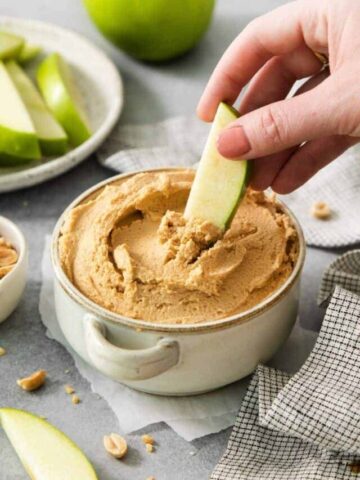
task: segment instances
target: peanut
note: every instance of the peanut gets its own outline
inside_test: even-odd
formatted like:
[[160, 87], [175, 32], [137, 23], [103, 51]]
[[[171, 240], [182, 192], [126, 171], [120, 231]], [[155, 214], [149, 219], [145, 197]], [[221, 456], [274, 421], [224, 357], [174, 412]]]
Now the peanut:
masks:
[[319, 201], [314, 203], [311, 209], [311, 215], [318, 219], [324, 220], [328, 219], [331, 215], [331, 210], [329, 206], [324, 202]]
[[4, 277], [14, 268], [14, 265], [11, 265], [7, 266], [0, 266], [0, 279]]
[[5, 348], [1, 347], [0, 348], [0, 357], [5, 355], [6, 353], [6, 352]]
[[31, 375], [27, 377], [20, 379], [17, 380], [17, 384], [24, 390], [27, 391], [31, 391], [39, 389], [44, 383], [46, 378], [47, 372], [44, 370], [38, 370]]
[[143, 443], [146, 444], [154, 444], [154, 439], [151, 435], [145, 434], [141, 437]]
[[80, 403], [81, 401], [79, 397], [75, 394], [73, 394], [71, 398], [72, 403], [75, 405]]
[[65, 385], [64, 388], [65, 392], [70, 395], [71, 393], [72, 395], [75, 391], [73, 387], [69, 385]]
[[0, 236], [0, 247], [4, 247], [5, 246], [9, 248], [11, 248], [12, 247], [10, 243], [11, 242], [6, 241], [4, 237]]
[[125, 439], [119, 435], [115, 433], [111, 433], [110, 435], [104, 435], [103, 440], [104, 447], [107, 452], [114, 457], [119, 459], [124, 457], [126, 455], [128, 448], [127, 443]]
[[17, 253], [12, 247], [0, 246], [0, 265], [1, 267], [8, 266], [15, 264], [17, 261], [18, 257]]

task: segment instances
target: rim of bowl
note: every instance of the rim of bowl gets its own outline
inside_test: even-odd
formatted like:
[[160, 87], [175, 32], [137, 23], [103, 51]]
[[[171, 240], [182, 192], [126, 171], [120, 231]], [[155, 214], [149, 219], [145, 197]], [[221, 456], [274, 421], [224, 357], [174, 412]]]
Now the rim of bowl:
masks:
[[16, 246], [16, 250], [18, 254], [18, 259], [13, 269], [0, 280], [0, 291], [2, 288], [6, 288], [7, 283], [11, 281], [13, 277], [26, 259], [27, 244], [24, 236], [22, 232], [18, 226], [14, 222], [9, 219], [5, 217], [0, 215], [0, 236], [4, 235], [5, 240], [7, 235], [2, 232], [2, 226], [4, 225], [13, 232], [16, 238], [19, 245], [18, 248]]
[[106, 309], [100, 306], [88, 298], [77, 289], [67, 277], [60, 264], [58, 253], [58, 240], [60, 235], [61, 227], [68, 212], [87, 198], [107, 185], [140, 173], [167, 171], [192, 170], [191, 168], [181, 167], [160, 167], [158, 168], [142, 169], [129, 173], [124, 173], [113, 176], [91, 187], [74, 199], [63, 212], [56, 223], [52, 236], [51, 249], [51, 257], [55, 275], [62, 289], [77, 303], [95, 315], [116, 325], [120, 324], [139, 331], [151, 331], [173, 333], [194, 333], [226, 328], [236, 324], [248, 321], [269, 309], [275, 304], [279, 302], [296, 281], [301, 273], [305, 258], [305, 242], [302, 229], [295, 215], [282, 201], [278, 200], [284, 211], [290, 217], [297, 232], [299, 240], [299, 255], [295, 266], [291, 274], [282, 286], [261, 302], [250, 309], [227, 317], [193, 324], [170, 324], [149, 322], [124, 316]]

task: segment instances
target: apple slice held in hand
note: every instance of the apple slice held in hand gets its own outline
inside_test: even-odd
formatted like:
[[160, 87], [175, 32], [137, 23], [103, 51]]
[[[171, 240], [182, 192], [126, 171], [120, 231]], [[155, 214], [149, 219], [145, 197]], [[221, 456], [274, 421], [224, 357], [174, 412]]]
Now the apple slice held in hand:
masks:
[[67, 151], [67, 136], [64, 130], [51, 113], [45, 103], [40, 94], [31, 80], [20, 66], [15, 61], [10, 61], [6, 63], [6, 68], [21, 97], [24, 104], [27, 109], [33, 123], [40, 145], [41, 150], [44, 155], [61, 155]]
[[22, 37], [6, 32], [0, 31], [0, 60], [4, 60], [14, 58], [19, 55], [22, 49], [24, 44], [24, 40]]
[[97, 476], [92, 466], [84, 454], [75, 443], [59, 430], [46, 421], [30, 413], [24, 411], [11, 408], [0, 408], [0, 422], [8, 438], [15, 450], [30, 478], [34, 480], [97, 480]]
[[237, 111], [232, 107], [224, 103], [220, 103], [215, 116], [194, 180], [187, 203], [184, 214], [185, 218], [198, 218], [209, 222], [224, 230], [230, 226], [232, 219], [236, 212], [240, 201], [245, 191], [249, 174], [249, 166], [247, 161], [243, 160], [229, 160], [221, 156], [217, 149], [216, 142], [220, 131], [239, 116]]
[[68, 135], [70, 143], [74, 146], [80, 145], [92, 135], [85, 114], [82, 109], [79, 93], [73, 80], [70, 68], [62, 57], [57, 52], [48, 56], [40, 65], [37, 72], [37, 81], [42, 94], [48, 106], [58, 121], [62, 126]]
[[21, 163], [25, 163], [35, 159], [40, 159], [41, 154], [37, 137], [32, 121], [20, 96], [7, 70], [2, 62], [0, 62], [0, 165], [4, 165], [13, 166]]

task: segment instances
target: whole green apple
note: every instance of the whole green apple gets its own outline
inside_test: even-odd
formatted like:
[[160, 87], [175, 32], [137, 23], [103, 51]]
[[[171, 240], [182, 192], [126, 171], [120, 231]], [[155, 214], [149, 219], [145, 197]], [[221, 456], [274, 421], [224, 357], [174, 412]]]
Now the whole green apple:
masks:
[[214, 6], [216, 0], [83, 0], [86, 7], [91, 17], [101, 32], [118, 47], [138, 59], [157, 62], [171, 59], [184, 53], [194, 47], [206, 30], [210, 22]]

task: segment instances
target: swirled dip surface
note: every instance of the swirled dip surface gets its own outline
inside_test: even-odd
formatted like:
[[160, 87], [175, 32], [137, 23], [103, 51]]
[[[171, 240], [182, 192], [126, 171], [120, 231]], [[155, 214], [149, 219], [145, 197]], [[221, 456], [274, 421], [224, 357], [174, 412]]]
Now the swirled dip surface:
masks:
[[291, 273], [297, 257], [298, 239], [290, 220], [273, 198], [266, 197], [263, 193], [248, 191], [239, 208], [229, 230], [224, 234], [211, 224], [197, 220], [185, 221], [182, 215], [194, 175], [191, 170], [136, 174], [123, 182], [105, 187], [96, 198], [90, 198], [70, 211], [63, 225], [59, 243], [59, 250], [62, 267], [73, 284], [87, 297], [105, 308], [128, 317], [159, 323], [196, 323], [220, 318], [249, 309], [279, 288]]

